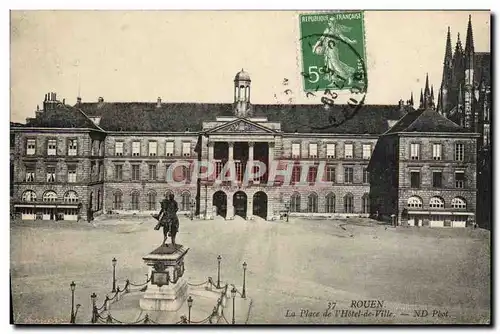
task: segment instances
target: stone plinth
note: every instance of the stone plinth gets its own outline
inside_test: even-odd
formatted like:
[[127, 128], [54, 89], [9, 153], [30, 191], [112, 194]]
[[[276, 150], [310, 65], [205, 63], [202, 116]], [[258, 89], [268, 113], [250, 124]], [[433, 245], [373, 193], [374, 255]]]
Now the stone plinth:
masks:
[[189, 249], [184, 248], [182, 244], [174, 247], [170, 243], [168, 247], [164, 245], [159, 247], [144, 257], [142, 258], [149, 267], [149, 274], [151, 278], [146, 290], [143, 296], [140, 300], [140, 306], [142, 310], [159, 311], [177, 311], [182, 305], [187, 297], [187, 291], [188, 287], [187, 282], [183, 277], [184, 271], [184, 258]]

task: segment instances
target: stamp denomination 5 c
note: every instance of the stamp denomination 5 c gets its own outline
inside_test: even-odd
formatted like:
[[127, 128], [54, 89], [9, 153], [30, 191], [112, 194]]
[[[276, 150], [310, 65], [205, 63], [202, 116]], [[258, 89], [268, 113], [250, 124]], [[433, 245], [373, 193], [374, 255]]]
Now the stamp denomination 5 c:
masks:
[[302, 74], [304, 91], [345, 90], [365, 92], [367, 87], [366, 68], [366, 60], [364, 34], [363, 11], [355, 12], [338, 12], [307, 14], [299, 15], [300, 25], [300, 42], [302, 61]]

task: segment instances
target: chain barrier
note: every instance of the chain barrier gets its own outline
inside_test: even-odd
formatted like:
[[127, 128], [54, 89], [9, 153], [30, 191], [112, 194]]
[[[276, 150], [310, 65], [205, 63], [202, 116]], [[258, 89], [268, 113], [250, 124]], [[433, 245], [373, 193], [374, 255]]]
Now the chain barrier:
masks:
[[190, 283], [188, 281], [188, 285], [191, 286], [197, 287], [198, 286], [204, 285], [210, 282], [208, 279], [206, 281], [198, 284]]

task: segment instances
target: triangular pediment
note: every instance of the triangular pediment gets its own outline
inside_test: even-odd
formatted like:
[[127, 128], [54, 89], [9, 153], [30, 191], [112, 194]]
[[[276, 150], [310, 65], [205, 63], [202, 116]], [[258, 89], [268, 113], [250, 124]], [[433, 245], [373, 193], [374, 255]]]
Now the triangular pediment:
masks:
[[274, 130], [261, 125], [244, 118], [239, 118], [237, 119], [218, 126], [207, 132], [212, 133], [264, 133], [262, 134], [270, 133], [274, 133]]

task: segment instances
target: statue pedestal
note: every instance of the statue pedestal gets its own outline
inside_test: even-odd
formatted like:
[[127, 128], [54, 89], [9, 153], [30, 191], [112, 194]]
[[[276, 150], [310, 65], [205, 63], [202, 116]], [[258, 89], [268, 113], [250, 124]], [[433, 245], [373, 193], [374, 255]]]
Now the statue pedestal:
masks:
[[143, 296], [140, 300], [140, 306], [142, 310], [161, 311], [177, 311], [182, 305], [186, 299], [188, 286], [186, 280], [182, 277], [184, 273], [184, 258], [189, 249], [184, 248], [182, 245], [178, 245], [174, 248], [171, 243], [169, 246], [161, 246], [142, 258], [149, 267], [149, 274], [151, 279]]

